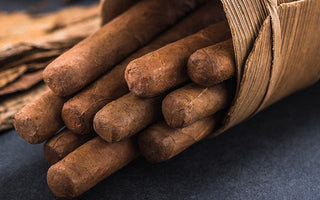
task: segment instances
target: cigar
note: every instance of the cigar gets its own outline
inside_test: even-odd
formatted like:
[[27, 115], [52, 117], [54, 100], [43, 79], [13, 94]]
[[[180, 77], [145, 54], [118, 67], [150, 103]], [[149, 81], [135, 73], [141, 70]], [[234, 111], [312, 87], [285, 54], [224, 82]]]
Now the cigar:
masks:
[[98, 183], [126, 165], [136, 158], [139, 154], [137, 146], [134, 139], [123, 140], [121, 142], [109, 144], [107, 143], [99, 137], [95, 137], [95, 138], [87, 142], [58, 162], [49, 168], [47, 175], [47, 182], [52, 192], [59, 198], [74, 198], [85, 192]]
[[93, 125], [94, 123], [94, 129], [99, 136], [103, 139], [108, 142], [115, 142], [120, 141], [137, 133], [147, 126], [153, 123], [161, 118], [161, 97], [147, 98], [143, 99], [135, 96], [131, 93], [130, 93], [108, 104], [104, 107], [95, 115]]
[[108, 103], [120, 97], [129, 92], [127, 85], [124, 78], [124, 72], [129, 62], [161, 47], [169, 43], [184, 37], [201, 29], [214, 22], [223, 20], [225, 17], [220, 1], [210, 1], [183, 19], [177, 24], [154, 40], [148, 45], [134, 53], [112, 69], [112, 70], [97, 80], [70, 99], [64, 104], [62, 111], [62, 117], [66, 126], [75, 133], [80, 134], [85, 134], [90, 133], [93, 129], [93, 119], [95, 114], [104, 106]]
[[210, 116], [194, 123], [184, 128], [177, 129], [169, 127], [164, 121], [155, 124], [151, 126], [140, 134], [139, 135], [138, 140], [139, 148], [141, 153], [148, 161], [153, 163], [162, 162], [167, 160], [173, 157], [183, 151], [189, 147], [193, 144], [201, 140], [209, 135], [214, 130], [217, 125], [219, 120], [219, 116]]
[[93, 119], [96, 113], [104, 106], [110, 102], [119, 98], [125, 94], [129, 92], [125, 82], [124, 77], [124, 71], [126, 66], [120, 64], [105, 75], [96, 81], [79, 93], [67, 101], [64, 105], [62, 109], [62, 118], [66, 126], [76, 134], [87, 134], [93, 131]]
[[56, 95], [50, 90], [46, 92], [33, 102], [28, 104], [15, 114], [14, 119], [14, 126], [19, 135], [25, 140], [30, 143], [34, 144], [41, 143], [48, 139], [55, 134], [58, 130], [62, 128], [64, 124], [61, 118], [61, 110], [64, 103], [66, 99]]
[[79, 43], [68, 51], [60, 56], [47, 67], [43, 74], [45, 83], [57, 94], [61, 96], [65, 96], [70, 95], [78, 91], [100, 76], [128, 55], [151, 40], [154, 36], [162, 31], [177, 21], [181, 17], [196, 7], [202, 0], [177, 0], [173, 1], [167, 0], [160, 1], [156, 0], [142, 0], [133, 6], [125, 12], [104, 26], [95, 33]]
[[103, 25], [107, 23], [125, 11], [137, 2], [139, 0], [101, 0], [100, 3], [100, 13], [102, 26]]
[[224, 21], [217, 24], [212, 25], [194, 34], [165, 46], [157, 50], [130, 62], [125, 73], [125, 78], [131, 92], [140, 97], [150, 97], [158, 95], [183, 83], [188, 80], [186, 65], [189, 57], [193, 52], [199, 49], [230, 38], [230, 30], [226, 21]]
[[214, 45], [198, 50], [190, 56], [187, 66], [188, 75], [193, 82], [199, 85], [209, 87], [222, 82], [233, 77], [235, 73], [235, 66], [233, 45], [231, 39], [218, 43]]
[[165, 97], [162, 103], [162, 112], [165, 120], [167, 124], [171, 127], [176, 128], [180, 128], [185, 127], [203, 118], [210, 116], [223, 109], [227, 107], [232, 99], [233, 94], [233, 90], [230, 84], [228, 86], [225, 82], [211, 87], [205, 87], [199, 86], [193, 83], [178, 89], [172, 92]]
[[43, 147], [43, 149], [45, 157], [51, 165], [52, 165], [64, 158], [66, 156], [80, 146], [85, 143], [89, 140], [93, 138], [95, 134], [93, 133], [85, 135], [80, 135], [72, 133], [73, 132], [67, 129], [65, 129], [59, 133], [48, 140], [46, 142]]

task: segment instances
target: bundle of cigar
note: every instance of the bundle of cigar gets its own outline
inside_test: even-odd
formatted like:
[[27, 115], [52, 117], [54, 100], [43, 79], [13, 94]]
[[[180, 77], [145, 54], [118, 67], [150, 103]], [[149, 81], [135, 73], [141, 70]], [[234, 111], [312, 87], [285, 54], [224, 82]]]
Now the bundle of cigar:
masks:
[[140, 0], [127, 10], [107, 23], [96, 32], [60, 56], [47, 66], [42, 76], [50, 90], [15, 114], [14, 124], [18, 134], [28, 142], [35, 144], [44, 142], [44, 155], [52, 165], [48, 170], [47, 181], [50, 188], [56, 196], [64, 198], [73, 198], [83, 193], [142, 154], [149, 162], [161, 162], [169, 159], [207, 136], [219, 127], [227, 109], [233, 98], [235, 85], [232, 79], [235, 72], [234, 55], [230, 31], [222, 6], [219, 1], [187, 0]]

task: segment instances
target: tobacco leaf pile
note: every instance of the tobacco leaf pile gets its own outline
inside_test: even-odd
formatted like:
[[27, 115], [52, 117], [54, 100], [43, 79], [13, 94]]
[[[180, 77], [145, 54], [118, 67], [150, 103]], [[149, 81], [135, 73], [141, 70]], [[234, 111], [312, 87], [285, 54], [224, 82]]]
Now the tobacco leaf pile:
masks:
[[24, 12], [16, 12], [10, 13], [0, 12], [0, 20], [1, 24], [0, 35], [0, 131], [4, 131], [13, 127], [13, 117], [16, 112], [48, 90], [42, 80], [42, 73], [44, 68], [54, 59], [99, 28], [100, 22], [98, 4], [90, 7], [68, 7], [56, 12], [34, 16]]

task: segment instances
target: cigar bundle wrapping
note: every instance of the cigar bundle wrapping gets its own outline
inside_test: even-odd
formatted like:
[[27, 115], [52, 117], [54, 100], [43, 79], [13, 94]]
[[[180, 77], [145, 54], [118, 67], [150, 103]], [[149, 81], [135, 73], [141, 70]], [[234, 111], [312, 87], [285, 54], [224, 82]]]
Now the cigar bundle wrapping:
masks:
[[[320, 2], [316, 0], [294, 2], [280, 1], [279, 6], [275, 0], [261, 2], [257, 5], [249, 0], [222, 1], [228, 20], [218, 23], [213, 18], [204, 20], [202, 24], [183, 33], [183, 21], [142, 48], [150, 40], [197, 6], [200, 1], [168, 1], [142, 0], [130, 7], [130, 1], [108, 1], [114, 6], [116, 14], [110, 13], [111, 18], [122, 12], [124, 13], [108, 23], [96, 33], [69, 51], [49, 65], [45, 72], [45, 81], [58, 99], [48, 108], [55, 107], [57, 111], [48, 116], [40, 112], [34, 112], [36, 106], [29, 105], [17, 115], [17, 129], [20, 135], [29, 142], [38, 143], [48, 139], [44, 147], [44, 152], [50, 163], [57, 163], [50, 167], [47, 177], [48, 185], [55, 195], [62, 198], [73, 198], [83, 193], [108, 176], [129, 163], [141, 153], [149, 162], [162, 162], [175, 156], [193, 144], [211, 135], [216, 135], [239, 123], [280, 99], [319, 80], [320, 76], [320, 44], [315, 42], [320, 29], [318, 17]], [[50, 131], [44, 130], [34, 133], [41, 126], [37, 123], [26, 131], [24, 129], [30, 122], [22, 120], [32, 113], [39, 113], [29, 119], [46, 118]], [[72, 95], [114, 66], [112, 70], [66, 102], [61, 96]], [[53, 136], [57, 129], [62, 127], [61, 110], [63, 120], [70, 130], [65, 130]], [[99, 136], [92, 139], [93, 134], [85, 135], [91, 132], [93, 127]], [[314, 14], [308, 15], [297, 12], [297, 8]], [[241, 5], [248, 5], [249, 9], [241, 10]], [[305, 38], [296, 42], [292, 42], [292, 38]], [[137, 48], [141, 49], [124, 59]], [[145, 9], [146, 16], [138, 14]], [[37, 105], [47, 101], [39, 99]], [[58, 120], [58, 125], [48, 124]], [[136, 137], [139, 146], [139, 150], [136, 144]], [[307, 27], [311, 31], [304, 32]], [[305, 59], [309, 55], [313, 59]], [[294, 19], [286, 18], [292, 15]], [[251, 23], [245, 23], [248, 18]]]
[[[317, 82], [320, 78], [319, 51], [317, 50], [320, 46], [317, 37], [320, 31], [319, 24], [320, 2], [316, 0], [300, 1], [280, 1], [272, 0], [259, 5], [250, 3], [250, 0], [242, 0], [232, 1], [222, 0], [224, 7], [232, 33], [236, 69], [235, 72], [237, 88], [233, 102], [229, 109], [227, 117], [219, 131], [212, 135], [216, 135], [221, 133], [235, 125], [240, 123], [268, 106], [285, 97], [299, 90], [307, 87]], [[249, 6], [245, 11], [237, 9], [233, 10], [236, 7], [240, 8], [244, 4]], [[250, 19], [251, 23], [247, 23], [246, 19]]]

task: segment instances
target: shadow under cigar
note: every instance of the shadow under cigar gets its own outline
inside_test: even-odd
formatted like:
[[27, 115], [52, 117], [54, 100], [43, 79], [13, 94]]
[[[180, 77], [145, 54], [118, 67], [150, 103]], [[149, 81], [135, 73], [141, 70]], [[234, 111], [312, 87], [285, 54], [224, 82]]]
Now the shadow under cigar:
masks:
[[31, 145], [18, 136], [18, 134], [14, 131], [9, 131], [0, 135], [0, 199], [3, 200], [9, 199], [13, 200], [24, 199], [38, 199], [40, 196], [42, 200], [48, 198], [54, 199], [54, 195], [50, 191], [46, 183], [46, 175], [49, 164], [43, 156], [42, 145]]

